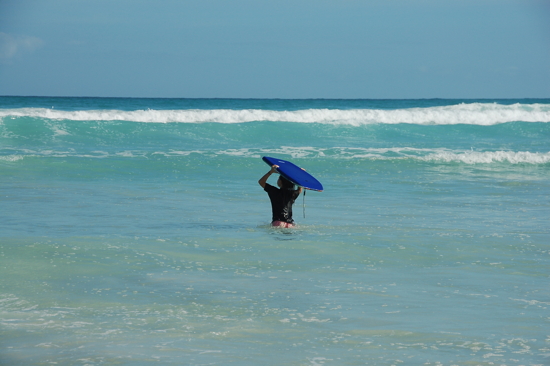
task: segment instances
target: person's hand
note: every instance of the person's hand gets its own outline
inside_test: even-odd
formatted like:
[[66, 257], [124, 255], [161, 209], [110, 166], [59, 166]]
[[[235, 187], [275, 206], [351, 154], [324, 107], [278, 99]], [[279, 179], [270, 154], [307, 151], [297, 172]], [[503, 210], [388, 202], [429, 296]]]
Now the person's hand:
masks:
[[271, 172], [274, 173], [278, 173], [277, 171], [277, 167], [278, 168], [280, 167], [277, 165], [273, 165], [271, 168]]

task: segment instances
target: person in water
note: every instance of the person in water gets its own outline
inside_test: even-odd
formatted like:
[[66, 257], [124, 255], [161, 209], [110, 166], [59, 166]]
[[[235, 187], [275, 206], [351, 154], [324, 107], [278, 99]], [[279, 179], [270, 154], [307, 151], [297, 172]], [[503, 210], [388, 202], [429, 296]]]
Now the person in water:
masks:
[[273, 165], [270, 171], [263, 176], [258, 182], [261, 187], [267, 192], [271, 201], [272, 211], [272, 221], [271, 225], [275, 227], [290, 228], [295, 226], [292, 216], [292, 206], [299, 195], [302, 191], [302, 187], [295, 189], [294, 184], [281, 176], [279, 178], [277, 182], [279, 189], [267, 183], [268, 178], [274, 173], [276, 173], [277, 165]]

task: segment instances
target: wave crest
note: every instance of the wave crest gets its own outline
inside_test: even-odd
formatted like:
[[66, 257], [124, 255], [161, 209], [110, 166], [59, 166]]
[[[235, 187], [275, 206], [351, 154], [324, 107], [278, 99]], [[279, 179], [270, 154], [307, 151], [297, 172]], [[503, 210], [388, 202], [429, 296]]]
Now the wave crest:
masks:
[[[348, 159], [391, 160], [412, 160], [436, 163], [459, 163], [471, 165], [476, 164], [509, 163], [507, 164], [530, 164], [537, 165], [550, 163], [550, 152], [508, 151], [491, 151], [451, 150], [443, 148], [435, 149], [423, 149], [408, 147], [384, 148], [340, 148], [322, 149], [310, 147], [292, 148], [294, 147], [284, 147], [280, 149], [262, 151], [263, 154], [277, 154], [288, 155], [294, 158], [329, 157], [334, 157]], [[225, 153], [233, 155], [244, 154], [258, 157], [261, 154], [244, 149], [239, 152], [235, 150]]]
[[66, 111], [42, 108], [31, 108], [9, 109], [0, 110], [0, 118], [32, 117], [59, 120], [90, 121], [124, 121], [158, 123], [241, 123], [262, 121], [308, 123], [341, 124], [357, 126], [371, 124], [394, 124], [403, 123], [425, 125], [450, 125], [454, 124], [493, 125], [502, 123], [519, 121], [526, 122], [550, 122], [550, 105], [544, 104], [522, 104], [504, 105], [493, 103], [471, 103], [448, 106], [389, 110], [375, 109], [354, 109], [350, 110], [334, 109], [313, 109], [290, 111], [283, 111], [252, 109], [232, 110], [228, 109], [190, 110], [136, 110], [132, 111], [114, 110], [88, 110]]
[[131, 158], [148, 159], [152, 157], [183, 157], [194, 156], [215, 157], [224, 156], [240, 158], [252, 158], [256, 159], [266, 155], [273, 155], [295, 159], [325, 159], [346, 160], [361, 159], [375, 161], [379, 160], [394, 161], [414, 161], [439, 164], [455, 163], [468, 165], [485, 164], [518, 164], [539, 165], [550, 164], [550, 152], [508, 151], [474, 151], [452, 150], [443, 148], [429, 149], [421, 149], [409, 147], [381, 148], [330, 148], [281, 146], [283, 147], [272, 149], [261, 149], [249, 148], [214, 150], [175, 150], [150, 152], [137, 150], [129, 150], [112, 152], [104, 151], [82, 152], [71, 150], [19, 150], [4, 156], [0, 156], [0, 161], [15, 162], [26, 157], [41, 157], [62, 158], [71, 157], [101, 159], [113, 157], [120, 158]]

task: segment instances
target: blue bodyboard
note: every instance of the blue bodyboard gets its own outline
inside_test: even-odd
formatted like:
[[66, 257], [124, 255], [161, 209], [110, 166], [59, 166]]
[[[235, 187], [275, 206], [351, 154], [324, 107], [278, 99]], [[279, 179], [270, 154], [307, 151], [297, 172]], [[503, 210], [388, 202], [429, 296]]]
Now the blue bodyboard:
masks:
[[317, 179], [307, 172], [291, 162], [271, 157], [262, 157], [263, 161], [270, 166], [276, 165], [280, 166], [277, 169], [278, 173], [293, 183], [306, 189], [318, 191], [323, 191], [323, 186]]

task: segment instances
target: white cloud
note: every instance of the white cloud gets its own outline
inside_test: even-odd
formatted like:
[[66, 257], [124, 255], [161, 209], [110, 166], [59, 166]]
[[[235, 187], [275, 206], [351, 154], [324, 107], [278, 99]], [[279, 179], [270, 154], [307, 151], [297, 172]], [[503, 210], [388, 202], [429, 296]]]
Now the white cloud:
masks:
[[32, 52], [41, 47], [44, 42], [40, 39], [36, 37], [27, 36], [21, 35], [13, 35], [6, 33], [0, 32], [0, 59], [10, 59], [14, 57], [19, 54], [27, 52]]

